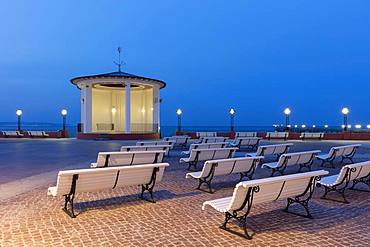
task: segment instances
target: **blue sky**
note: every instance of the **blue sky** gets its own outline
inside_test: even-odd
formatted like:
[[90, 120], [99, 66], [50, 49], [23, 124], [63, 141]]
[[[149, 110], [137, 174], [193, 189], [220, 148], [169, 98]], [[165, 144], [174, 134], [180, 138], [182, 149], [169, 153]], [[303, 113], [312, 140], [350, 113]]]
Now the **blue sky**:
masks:
[[24, 121], [59, 122], [61, 108], [69, 109], [69, 121], [75, 123], [79, 121], [79, 91], [68, 81], [75, 76], [109, 72], [117, 70], [112, 61], [116, 59], [117, 45], [123, 46], [126, 72], [164, 80], [169, 84], [162, 92], [162, 125], [176, 124], [176, 108], [181, 107], [184, 113], [183, 124], [188, 125], [225, 125], [229, 123], [228, 110], [232, 106], [237, 110], [236, 125], [267, 125], [285, 121], [282, 112], [286, 106], [292, 109], [291, 123], [303, 124], [341, 124], [340, 109], [344, 106], [351, 108], [350, 123], [370, 124], [369, 96], [370, 92], [370, 2], [366, 0], [349, 1], [343, 0], [310, 1], [296, 0], [237, 0], [231, 1], [205, 0], [84, 1], [0, 1], [0, 68], [1, 98], [0, 121], [14, 121], [16, 108], [22, 108], [24, 112]]

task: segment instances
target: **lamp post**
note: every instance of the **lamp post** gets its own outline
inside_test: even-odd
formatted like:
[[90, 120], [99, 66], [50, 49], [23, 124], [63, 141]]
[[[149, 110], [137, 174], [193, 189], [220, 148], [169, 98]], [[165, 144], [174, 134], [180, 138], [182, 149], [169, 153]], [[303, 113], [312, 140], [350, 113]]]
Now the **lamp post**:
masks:
[[17, 108], [16, 113], [18, 120], [17, 130], [20, 131], [21, 129], [21, 116], [23, 112], [21, 111], [23, 110], [18, 109]]
[[229, 112], [230, 116], [230, 131], [233, 132], [234, 132], [234, 116], [236, 112], [234, 108], [230, 108]]
[[180, 131], [181, 131], [181, 121], [182, 111], [179, 107], [176, 112], [176, 113], [178, 117], [178, 126], [177, 130]]
[[289, 131], [289, 126], [290, 128], [289, 121], [289, 117], [291, 113], [291, 110], [289, 108], [285, 108], [284, 111], [284, 112], [286, 119], [285, 118], [286, 122], [285, 124], [286, 128], [286, 131]]
[[348, 119], [349, 109], [346, 107], [342, 108], [342, 111], [341, 111], [343, 115], [343, 123], [344, 127], [343, 130], [346, 131], [348, 130]]
[[67, 130], [66, 129], [66, 119], [67, 113], [68, 113], [66, 109], [62, 109], [61, 112], [61, 113], [63, 120], [63, 131]]

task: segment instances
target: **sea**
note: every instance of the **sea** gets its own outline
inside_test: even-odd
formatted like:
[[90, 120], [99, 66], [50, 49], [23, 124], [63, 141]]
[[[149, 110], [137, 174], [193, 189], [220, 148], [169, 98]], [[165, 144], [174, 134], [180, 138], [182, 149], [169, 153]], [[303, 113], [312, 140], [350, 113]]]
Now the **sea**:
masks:
[[[32, 122], [21, 122], [21, 129], [25, 131], [57, 131], [62, 129], [62, 125], [54, 123]], [[181, 131], [203, 131], [222, 132], [226, 132], [230, 131], [230, 126], [181, 126]], [[251, 131], [262, 132], [273, 131], [283, 129], [283, 126], [270, 125], [272, 126], [235, 126], [233, 131]], [[162, 125], [161, 128], [161, 135], [162, 137], [174, 135], [177, 129], [177, 126], [170, 126]], [[300, 131], [315, 131], [336, 132], [341, 130], [341, 126], [332, 126], [328, 129], [320, 128], [319, 126], [315, 129], [310, 128], [302, 129], [297, 130]], [[0, 131], [9, 131], [17, 129], [17, 122], [0, 122]], [[70, 137], [77, 137], [77, 125], [66, 124], [66, 127], [68, 131]]]
[[[21, 129], [25, 131], [57, 131], [62, 129], [62, 125], [54, 123], [32, 122], [21, 122]], [[180, 130], [187, 131], [203, 131], [226, 132], [230, 131], [230, 126], [182, 126]], [[274, 131], [276, 127], [270, 126], [235, 126], [234, 131]], [[162, 137], [166, 136], [170, 136], [174, 135], [177, 129], [177, 126], [167, 126], [163, 125], [165, 126], [161, 126], [161, 135]], [[17, 122], [0, 122], [0, 131], [12, 131], [17, 129]], [[67, 124], [66, 127], [68, 131], [70, 137], [76, 137], [77, 133], [77, 125], [73, 125]]]

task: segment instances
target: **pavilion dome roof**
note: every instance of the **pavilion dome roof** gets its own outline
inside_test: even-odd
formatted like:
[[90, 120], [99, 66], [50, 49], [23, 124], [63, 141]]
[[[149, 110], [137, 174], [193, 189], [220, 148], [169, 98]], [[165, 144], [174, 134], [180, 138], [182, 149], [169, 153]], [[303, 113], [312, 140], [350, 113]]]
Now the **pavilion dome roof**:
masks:
[[156, 79], [149, 78], [147, 77], [139, 76], [132, 74], [120, 71], [115, 71], [117, 72], [113, 72], [101, 74], [82, 76], [76, 77], [70, 80], [73, 84], [77, 86], [79, 82], [84, 81], [90, 79], [95, 79], [118, 78], [122, 78], [129, 79], [137, 81], [144, 81], [153, 83], [158, 84], [160, 85], [160, 89], [166, 87], [166, 83], [163, 81]]

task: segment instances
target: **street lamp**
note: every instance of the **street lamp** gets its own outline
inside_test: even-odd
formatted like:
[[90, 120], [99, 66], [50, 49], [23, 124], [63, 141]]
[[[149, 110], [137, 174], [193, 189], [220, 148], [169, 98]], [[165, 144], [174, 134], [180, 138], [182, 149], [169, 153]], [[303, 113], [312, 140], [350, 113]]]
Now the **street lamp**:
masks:
[[236, 112], [234, 108], [230, 108], [229, 112], [230, 116], [230, 131], [233, 132], [234, 132], [234, 116]]
[[349, 109], [346, 107], [342, 108], [342, 111], [341, 111], [343, 115], [343, 124], [344, 126], [343, 130], [346, 131], [347, 131], [348, 127], [348, 119]]
[[290, 126], [289, 121], [289, 117], [291, 113], [291, 110], [289, 108], [285, 108], [284, 113], [286, 117], [286, 121], [285, 125], [286, 127], [286, 131], [289, 131]]
[[63, 120], [63, 131], [67, 130], [66, 129], [66, 119], [67, 113], [68, 113], [66, 109], [62, 109], [61, 112], [61, 113]]
[[178, 131], [181, 131], [181, 121], [182, 111], [179, 107], [179, 109], [177, 109], [176, 113], [178, 117]]
[[21, 116], [23, 112], [21, 111], [23, 110], [18, 109], [17, 108], [16, 113], [18, 120], [18, 125], [17, 130], [20, 131], [21, 129]]

